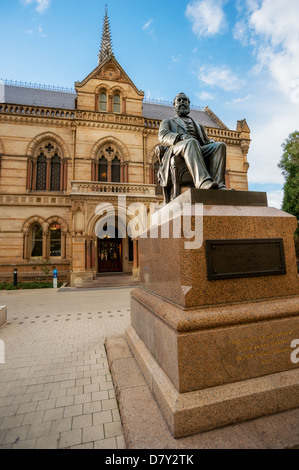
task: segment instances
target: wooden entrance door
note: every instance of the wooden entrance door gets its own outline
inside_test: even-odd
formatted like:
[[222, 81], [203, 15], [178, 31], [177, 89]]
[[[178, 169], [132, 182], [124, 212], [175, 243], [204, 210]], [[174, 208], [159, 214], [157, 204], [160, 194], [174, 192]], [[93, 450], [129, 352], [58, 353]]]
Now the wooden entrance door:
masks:
[[98, 273], [109, 272], [122, 272], [122, 240], [113, 238], [113, 239], [106, 238], [102, 239], [98, 239]]

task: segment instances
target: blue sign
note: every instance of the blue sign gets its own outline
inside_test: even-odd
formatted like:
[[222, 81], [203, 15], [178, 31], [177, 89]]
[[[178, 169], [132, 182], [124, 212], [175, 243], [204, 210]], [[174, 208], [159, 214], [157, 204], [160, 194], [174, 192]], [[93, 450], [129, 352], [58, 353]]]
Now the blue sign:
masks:
[[56, 268], [54, 271], [53, 269], [53, 277], [55, 280], [58, 276], [58, 272]]

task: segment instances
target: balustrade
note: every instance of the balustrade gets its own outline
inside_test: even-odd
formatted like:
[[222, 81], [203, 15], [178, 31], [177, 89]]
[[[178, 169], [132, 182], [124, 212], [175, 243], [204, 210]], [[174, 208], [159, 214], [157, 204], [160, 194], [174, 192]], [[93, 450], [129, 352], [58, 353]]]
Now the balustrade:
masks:
[[155, 196], [155, 185], [136, 184], [120, 183], [113, 183], [91, 182], [81, 182], [75, 181], [71, 183], [71, 195], [80, 194], [84, 195], [88, 194], [93, 195], [97, 194], [114, 195], [139, 196], [138, 197], [146, 196], [148, 197]]

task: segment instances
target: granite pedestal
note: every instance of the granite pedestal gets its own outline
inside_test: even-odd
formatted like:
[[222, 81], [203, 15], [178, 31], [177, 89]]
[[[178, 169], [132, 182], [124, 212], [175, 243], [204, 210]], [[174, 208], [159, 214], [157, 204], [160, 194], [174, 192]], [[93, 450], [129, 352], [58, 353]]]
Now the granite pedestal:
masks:
[[[215, 191], [189, 190], [160, 211], [155, 221], [159, 230], [169, 221], [170, 238], [139, 238], [142, 287], [131, 291], [131, 324], [126, 333], [127, 343], [174, 437], [182, 437], [289, 409], [299, 407], [299, 364], [291, 362], [291, 342], [299, 336], [299, 287], [293, 234], [297, 226], [296, 218], [274, 208], [269, 208], [264, 194]], [[228, 275], [217, 278], [218, 272], [212, 270], [207, 247], [213, 241], [226, 243], [259, 242], [260, 259], [244, 261], [247, 272], [242, 272], [242, 259], [236, 262], [236, 272], [227, 267]], [[196, 228], [195, 204], [201, 203], [202, 195], [203, 244], [195, 249], [186, 249], [186, 238], [170, 236], [179, 216], [183, 222], [179, 208], [184, 203], [191, 202], [191, 227]], [[272, 265], [263, 252], [265, 240], [276, 242]], [[251, 257], [256, 255], [255, 247], [249, 244]], [[264, 265], [266, 270], [261, 274], [255, 267]], [[276, 248], [282, 257], [275, 261]], [[235, 262], [228, 256], [227, 264]], [[170, 216], [168, 211], [172, 206], [173, 210]]]
[[7, 307], [5, 306], [0, 306], [0, 326], [1, 326], [7, 322]]

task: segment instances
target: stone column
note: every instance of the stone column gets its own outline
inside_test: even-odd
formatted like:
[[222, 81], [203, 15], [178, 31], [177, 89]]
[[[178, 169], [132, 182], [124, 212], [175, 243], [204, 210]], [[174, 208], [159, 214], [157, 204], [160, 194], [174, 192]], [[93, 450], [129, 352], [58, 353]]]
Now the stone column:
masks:
[[91, 240], [91, 268], [94, 269], [95, 267], [95, 245], [96, 241], [95, 240]]
[[136, 269], [138, 268], [138, 242], [137, 240], [133, 240], [133, 268]]
[[129, 166], [130, 165], [126, 164], [125, 169], [125, 182], [128, 183], [129, 183], [129, 174], [128, 172]]
[[92, 182], [96, 181], [96, 164], [93, 160], [91, 164], [92, 165], [91, 170], [91, 181], [94, 181]]
[[61, 161], [60, 168], [60, 190], [63, 191], [64, 189], [64, 170], [65, 168], [64, 161]]
[[61, 246], [61, 258], [64, 259], [66, 258], [66, 233], [62, 233]]
[[47, 259], [48, 258], [47, 255], [47, 250], [48, 252], [47, 247], [48, 237], [46, 233], [43, 233], [43, 259]]
[[28, 251], [29, 253], [28, 240], [28, 233], [25, 233], [24, 236], [24, 259], [28, 261], [29, 261], [29, 255]]
[[111, 166], [111, 162], [108, 162], [107, 169], [107, 182], [111, 182], [112, 175]]
[[37, 166], [37, 162], [35, 159], [32, 163], [32, 183], [31, 187], [33, 191], [34, 190], [36, 189], [36, 180]]
[[46, 190], [49, 191], [50, 189], [50, 183], [51, 167], [51, 160], [49, 159], [47, 159], [47, 164], [46, 181]]
[[91, 269], [91, 247], [90, 240], [86, 240], [86, 269], [89, 270]]
[[113, 97], [112, 95], [108, 95], [108, 112], [111, 113], [112, 113]]
[[123, 98], [122, 101], [122, 114], [126, 114], [126, 98]]
[[32, 161], [29, 159], [27, 162], [27, 174], [26, 189], [29, 190], [31, 189], [31, 179], [32, 165]]
[[67, 178], [68, 164], [67, 159], [64, 163], [64, 188], [63, 188], [66, 192], [67, 188]]

